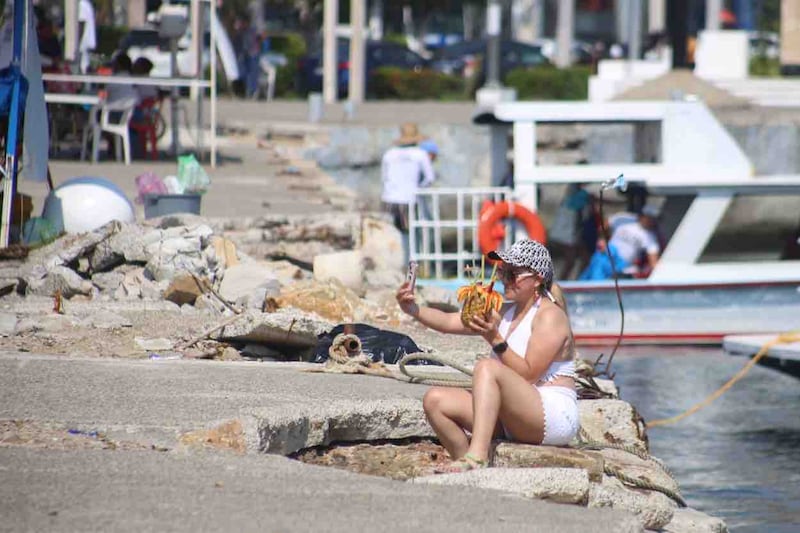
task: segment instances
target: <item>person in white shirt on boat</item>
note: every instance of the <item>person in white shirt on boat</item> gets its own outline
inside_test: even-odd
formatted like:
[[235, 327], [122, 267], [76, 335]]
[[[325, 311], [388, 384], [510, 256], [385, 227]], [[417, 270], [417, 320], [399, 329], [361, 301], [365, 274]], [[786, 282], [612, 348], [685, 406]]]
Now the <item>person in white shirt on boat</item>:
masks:
[[[629, 213], [620, 214], [610, 218], [608, 223], [612, 233], [608, 248], [614, 260], [614, 268], [619, 275], [634, 276], [641, 272], [647, 272], [656, 266], [661, 249], [657, 232], [658, 209], [652, 205], [645, 205], [637, 216]], [[613, 273], [606, 249], [606, 242], [601, 239], [598, 243], [598, 248], [593, 255], [589, 264], [579, 278], [581, 280], [598, 280], [611, 278]], [[639, 262], [644, 257], [643, 264], [640, 269]]]
[[409, 253], [408, 235], [409, 231], [409, 216], [408, 205], [414, 200], [418, 187], [429, 187], [434, 182], [435, 177], [429, 154], [417, 145], [425, 139], [418, 131], [416, 124], [406, 123], [401, 126], [401, 135], [395, 142], [395, 146], [386, 151], [382, 158], [381, 168], [383, 189], [381, 199], [385, 211], [391, 214], [395, 227], [401, 232], [407, 264]]
[[467, 327], [462, 322], [459, 312], [446, 312], [417, 304], [412, 287], [406, 282], [397, 291], [396, 298], [402, 310], [425, 326], [443, 333], [481, 335], [488, 345], [490, 357], [479, 359], [474, 366], [471, 391], [452, 387], [431, 387], [423, 397], [423, 407], [429, 422], [453, 461], [438, 472], [459, 472], [487, 466], [492, 438], [500, 437], [528, 444], [565, 445], [575, 437], [579, 428], [574, 359], [575, 347], [569, 320], [564, 306], [559, 304], [549, 289], [553, 286], [553, 266], [549, 251], [539, 242], [524, 238], [506, 250], [491, 252], [489, 257], [499, 262], [498, 273], [504, 287], [506, 303], [499, 313], [493, 310], [487, 316], [473, 316]]

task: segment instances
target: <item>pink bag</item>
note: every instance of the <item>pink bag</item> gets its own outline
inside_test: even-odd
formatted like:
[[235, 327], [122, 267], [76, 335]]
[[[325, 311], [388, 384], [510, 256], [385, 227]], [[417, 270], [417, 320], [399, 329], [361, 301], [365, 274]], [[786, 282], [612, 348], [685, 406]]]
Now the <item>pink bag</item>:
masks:
[[168, 189], [162, 180], [152, 172], [149, 171], [136, 177], [135, 182], [137, 187], [138, 195], [136, 199], [137, 203], [143, 203], [143, 195], [157, 195], [168, 194]]

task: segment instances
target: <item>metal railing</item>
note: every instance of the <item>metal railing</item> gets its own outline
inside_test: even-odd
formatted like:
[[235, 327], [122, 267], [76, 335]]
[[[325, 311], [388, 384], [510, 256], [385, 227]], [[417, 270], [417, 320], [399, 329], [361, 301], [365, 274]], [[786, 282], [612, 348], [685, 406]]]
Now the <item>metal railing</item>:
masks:
[[[512, 189], [507, 187], [486, 187], [484, 188], [434, 188], [418, 190], [415, 200], [409, 206], [409, 258], [420, 263], [420, 277], [439, 279], [450, 277], [462, 278], [467, 264], [480, 261], [481, 255], [477, 231], [481, 208], [484, 202], [512, 201]], [[506, 232], [506, 246], [511, 243], [511, 232]]]

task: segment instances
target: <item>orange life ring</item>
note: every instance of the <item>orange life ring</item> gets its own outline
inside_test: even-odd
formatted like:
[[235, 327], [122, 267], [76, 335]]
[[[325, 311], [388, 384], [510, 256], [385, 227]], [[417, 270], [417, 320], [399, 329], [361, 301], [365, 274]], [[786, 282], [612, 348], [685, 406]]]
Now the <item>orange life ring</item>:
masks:
[[505, 201], [496, 203], [488, 202], [484, 203], [481, 209], [478, 225], [478, 243], [483, 254], [487, 254], [491, 251], [496, 250], [501, 244], [506, 235], [504, 226], [501, 221], [508, 218], [513, 218], [522, 222], [529, 237], [546, 245], [546, 230], [539, 217], [533, 212], [518, 203]]

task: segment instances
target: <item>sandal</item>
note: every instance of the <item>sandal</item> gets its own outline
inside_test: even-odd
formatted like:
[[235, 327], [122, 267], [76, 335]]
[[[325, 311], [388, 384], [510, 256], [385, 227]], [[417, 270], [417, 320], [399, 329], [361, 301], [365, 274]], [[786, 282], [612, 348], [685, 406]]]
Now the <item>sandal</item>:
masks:
[[444, 474], [461, 473], [476, 469], [480, 469], [488, 467], [488, 461], [480, 459], [470, 453], [466, 453], [462, 458], [452, 461], [448, 464], [436, 468], [434, 472], [438, 474]]

